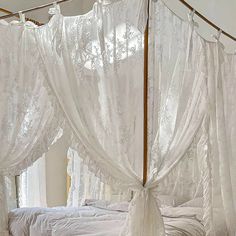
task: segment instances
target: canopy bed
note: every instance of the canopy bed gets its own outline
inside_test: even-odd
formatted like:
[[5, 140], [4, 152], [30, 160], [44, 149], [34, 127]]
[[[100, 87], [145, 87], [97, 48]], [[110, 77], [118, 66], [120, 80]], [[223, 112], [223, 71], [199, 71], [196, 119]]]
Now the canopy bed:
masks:
[[[236, 132], [234, 123], [236, 104], [233, 99], [236, 87], [236, 77], [235, 54], [226, 53], [220, 41], [220, 31], [213, 42], [206, 41], [197, 33], [194, 14], [190, 13], [189, 22], [185, 22], [172, 13], [162, 1], [123, 0], [98, 1], [90, 12], [80, 16], [68, 17], [61, 15], [59, 5], [55, 4], [50, 12], [53, 16], [47, 24], [39, 26], [25, 20], [22, 14], [19, 22], [0, 21], [0, 60], [1, 80], [0, 89], [2, 96], [0, 102], [1, 149], [0, 154], [0, 234], [4, 236], [10, 233], [17, 236], [16, 228], [29, 235], [115, 235], [126, 236], [203, 235], [236, 236], [236, 213], [235, 209], [236, 179], [235, 138]], [[6, 176], [18, 174], [46, 152], [61, 135], [61, 128], [69, 134], [70, 151], [75, 152], [91, 172], [102, 182], [123, 192], [132, 191], [132, 198], [127, 207], [104, 205], [87, 205], [82, 207], [44, 209], [17, 209], [9, 212], [9, 230], [7, 226], [8, 217]], [[171, 204], [167, 203], [168, 196], [175, 197]], [[71, 188], [71, 195], [77, 189]], [[183, 200], [177, 204], [177, 198]]]

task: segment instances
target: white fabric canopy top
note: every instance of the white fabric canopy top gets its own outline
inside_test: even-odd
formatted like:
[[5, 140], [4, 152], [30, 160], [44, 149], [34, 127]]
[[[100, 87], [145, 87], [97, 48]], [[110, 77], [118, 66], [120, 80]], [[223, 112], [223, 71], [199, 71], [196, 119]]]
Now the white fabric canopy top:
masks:
[[[204, 214], [203, 219], [206, 235], [214, 235], [215, 208], [220, 208], [226, 223], [229, 236], [235, 236], [236, 230], [235, 224], [236, 220], [235, 204], [236, 194], [236, 151], [234, 142], [236, 133], [234, 122], [236, 103], [233, 98], [236, 88], [236, 76], [235, 55], [226, 54], [219, 42], [207, 42], [196, 33], [194, 21], [184, 22], [167, 9], [161, 1], [151, 3], [149, 58], [148, 143], [149, 147], [148, 158], [148, 181], [144, 187], [142, 183], [143, 154], [143, 31], [146, 20], [147, 1], [122, 0], [112, 2], [108, 4], [96, 3], [92, 11], [82, 16], [66, 17], [61, 15], [58, 6], [52, 11], [54, 15], [48, 24], [39, 27], [27, 22], [12, 23], [0, 22], [0, 56], [1, 78], [0, 121], [1, 131], [0, 172], [2, 176], [0, 186], [0, 235], [7, 235], [7, 223], [6, 194], [3, 175], [15, 174], [30, 165], [46, 151], [57, 136], [60, 127], [71, 132], [70, 146], [79, 156], [95, 176], [105, 183], [123, 190], [131, 190], [135, 193], [130, 205], [128, 217], [125, 226], [120, 235], [133, 236], [165, 236], [165, 228], [158, 204], [158, 196], [160, 192], [176, 189], [178, 179], [181, 179], [181, 194], [190, 198], [196, 195], [202, 196], [204, 200], [203, 206]], [[195, 175], [196, 165], [201, 171]], [[192, 183], [191, 194], [186, 192], [189, 188]]]

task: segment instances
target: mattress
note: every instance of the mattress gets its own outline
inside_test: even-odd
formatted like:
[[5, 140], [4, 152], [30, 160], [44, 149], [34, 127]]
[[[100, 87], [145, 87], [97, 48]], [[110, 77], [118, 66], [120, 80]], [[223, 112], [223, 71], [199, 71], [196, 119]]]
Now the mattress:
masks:
[[[29, 208], [17, 209], [9, 213], [9, 228], [11, 236], [74, 236], [78, 235], [99, 236], [118, 236], [124, 224], [127, 215], [127, 211], [120, 211], [109, 209], [104, 209], [92, 206], [85, 206], [78, 208], [68, 208], [64, 207], [52, 208]], [[202, 216], [202, 209], [195, 207], [166, 207], [161, 209], [164, 220], [167, 236], [204, 236], [204, 228], [201, 222]], [[220, 226], [221, 224], [219, 219], [218, 226], [218, 231], [217, 236], [224, 236], [226, 231], [224, 227]]]

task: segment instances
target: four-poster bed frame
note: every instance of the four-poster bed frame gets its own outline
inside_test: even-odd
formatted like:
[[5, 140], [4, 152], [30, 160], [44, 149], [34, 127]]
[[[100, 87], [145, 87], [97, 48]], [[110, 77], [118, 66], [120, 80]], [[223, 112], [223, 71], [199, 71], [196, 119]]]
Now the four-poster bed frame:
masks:
[[145, 185], [147, 181], [148, 169], [148, 67], [149, 47], [149, 12], [150, 0], [148, 0], [147, 15], [147, 21], [144, 36], [144, 80], [143, 99], [143, 112], [144, 110], [143, 119], [143, 185]]
[[[143, 80], [144, 78], [143, 100], [143, 112], [144, 110], [143, 117], [143, 185], [145, 185], [147, 181], [148, 169], [148, 59], [149, 55], [148, 51], [149, 47], [149, 16], [150, 0], [146, 0], [148, 1], [147, 6], [147, 21], [144, 36], [144, 75]], [[179, 0], [180, 2], [195, 14], [218, 31], [235, 41], [236, 41], [236, 38], [220, 28], [196, 10], [184, 0]], [[59, 1], [52, 3], [50, 3], [39, 6], [25, 10], [21, 11], [21, 13], [25, 13], [44, 8], [51, 6], [56, 3], [58, 4], [69, 1], [71, 0], [59, 0]], [[0, 17], [0, 19], [4, 19], [15, 16], [17, 17], [19, 16], [19, 12], [14, 12], [14, 13], [2, 8], [0, 8], [1, 13], [2, 12], [7, 13], [6, 15]], [[29, 18], [25, 18], [28, 20], [33, 22], [38, 25], [42, 25], [43, 24]], [[69, 190], [70, 178], [71, 177], [67, 177], [67, 191]]]

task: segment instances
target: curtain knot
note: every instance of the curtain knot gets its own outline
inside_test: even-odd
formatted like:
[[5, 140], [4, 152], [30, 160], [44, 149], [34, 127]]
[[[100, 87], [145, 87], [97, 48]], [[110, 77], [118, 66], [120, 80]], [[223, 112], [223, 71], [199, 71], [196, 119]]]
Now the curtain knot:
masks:
[[20, 23], [24, 24], [26, 21], [25, 14], [23, 14], [21, 10], [20, 12], [19, 10], [18, 15], [19, 13]]
[[195, 9], [192, 9], [194, 10], [189, 13], [188, 14], [188, 20], [191, 26], [194, 27], [198, 27], [199, 26], [198, 23], [194, 21]]
[[217, 34], [212, 35], [212, 36], [221, 47], [223, 50], [225, 48], [223, 44], [220, 42], [220, 38], [222, 33], [222, 29], [219, 29], [217, 33]]
[[165, 236], [164, 224], [159, 207], [157, 198], [155, 195], [156, 188], [154, 188], [148, 184], [144, 186], [141, 184], [137, 186], [135, 195], [131, 202], [129, 209], [129, 214], [124, 228], [120, 235], [121, 236], [154, 236], [156, 235], [161, 236]]
[[137, 190], [136, 194], [141, 196], [141, 197], [146, 199], [147, 200], [151, 190], [149, 187], [142, 186], [142, 188], [138, 190]]
[[48, 13], [51, 15], [61, 14], [59, 13], [61, 13], [60, 6], [56, 3], [58, 2], [53, 2], [53, 7], [49, 9]]
[[217, 33], [217, 34], [212, 35], [213, 38], [218, 42], [220, 38], [222, 31], [220, 28]]

